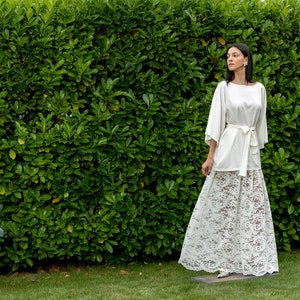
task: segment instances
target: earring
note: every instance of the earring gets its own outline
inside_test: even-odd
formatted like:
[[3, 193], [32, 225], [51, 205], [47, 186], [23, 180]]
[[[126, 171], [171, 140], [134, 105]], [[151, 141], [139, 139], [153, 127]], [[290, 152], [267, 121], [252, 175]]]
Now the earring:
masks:
[[244, 62], [243, 66], [244, 64], [244, 67], [248, 66], [248, 62]]

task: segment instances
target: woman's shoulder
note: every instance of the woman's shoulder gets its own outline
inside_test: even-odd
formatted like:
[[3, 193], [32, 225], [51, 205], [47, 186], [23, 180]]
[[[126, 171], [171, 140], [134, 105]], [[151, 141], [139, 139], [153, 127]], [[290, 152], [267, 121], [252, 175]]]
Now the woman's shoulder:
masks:
[[266, 92], [266, 89], [264, 85], [262, 84], [264, 83], [259, 82], [255, 82], [255, 86], [261, 91]]
[[260, 82], [256, 81], [255, 84], [256, 85], [259, 87], [263, 87], [264, 89], [264, 85]]
[[223, 80], [219, 82], [218, 85], [220, 87], [224, 87], [228, 85], [226, 81], [224, 80]]
[[227, 87], [228, 84], [227, 83], [224, 79], [223, 81], [218, 82], [216, 86], [216, 90], [222, 90], [226, 87]]

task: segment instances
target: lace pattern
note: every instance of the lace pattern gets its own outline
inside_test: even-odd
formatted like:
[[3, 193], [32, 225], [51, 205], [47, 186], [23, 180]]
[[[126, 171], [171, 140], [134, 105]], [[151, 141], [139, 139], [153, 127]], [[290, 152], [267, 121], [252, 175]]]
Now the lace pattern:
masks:
[[277, 253], [272, 218], [267, 191], [261, 170], [247, 171], [247, 177], [238, 176], [238, 172], [212, 172], [205, 182], [191, 217], [187, 230], [179, 262], [188, 269], [199, 271], [215, 272], [223, 269], [235, 273], [259, 276], [269, 273], [278, 272]]

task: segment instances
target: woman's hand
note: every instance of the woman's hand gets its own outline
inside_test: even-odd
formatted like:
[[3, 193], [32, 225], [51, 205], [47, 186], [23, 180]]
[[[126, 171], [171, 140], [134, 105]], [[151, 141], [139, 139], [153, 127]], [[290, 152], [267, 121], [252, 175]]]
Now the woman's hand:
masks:
[[210, 175], [213, 164], [213, 159], [215, 150], [217, 146], [217, 142], [215, 140], [211, 139], [210, 142], [210, 147], [208, 155], [206, 161], [203, 163], [202, 168], [202, 172], [204, 176], [206, 176]]
[[202, 172], [204, 176], [206, 176], [210, 175], [211, 170], [213, 165], [213, 159], [211, 158], [207, 158], [205, 162], [203, 163], [202, 168]]

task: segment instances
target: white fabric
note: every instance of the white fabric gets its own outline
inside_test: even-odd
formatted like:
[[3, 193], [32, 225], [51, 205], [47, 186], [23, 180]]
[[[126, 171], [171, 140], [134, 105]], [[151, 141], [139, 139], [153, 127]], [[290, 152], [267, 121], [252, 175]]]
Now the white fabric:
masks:
[[267, 273], [278, 272], [278, 267], [276, 247], [271, 213], [266, 188], [261, 170], [248, 171], [246, 177], [239, 176], [238, 172], [213, 172], [206, 180], [190, 220], [186, 234], [179, 262], [188, 269], [198, 271], [203, 270], [209, 272], [215, 272], [221, 270], [248, 275], [262, 276]]
[[214, 94], [207, 126], [205, 140], [209, 144], [211, 138], [218, 142], [214, 157], [214, 161], [212, 173], [207, 177], [190, 220], [185, 237], [179, 262], [190, 270], [213, 272], [224, 270], [235, 273], [260, 276], [278, 271], [277, 253], [272, 218], [268, 196], [261, 168], [259, 149], [263, 148], [267, 140], [266, 109], [266, 94], [264, 86], [258, 82], [252, 86], [244, 86], [231, 83], [227, 85], [224, 81], [219, 83]]
[[229, 124], [228, 123], [227, 128], [234, 128], [242, 130], [244, 134], [245, 139], [242, 152], [240, 170], [239, 175], [242, 176], [246, 176], [247, 166], [248, 165], [249, 151], [253, 154], [259, 154], [259, 152], [257, 148], [258, 147], [258, 143], [257, 138], [255, 132], [255, 127], [240, 126], [238, 125]]
[[[240, 175], [245, 176], [246, 169], [251, 170], [256, 170], [261, 168], [259, 149], [263, 148], [268, 139], [267, 134], [266, 109], [266, 92], [264, 86], [260, 83], [251, 86], [239, 85], [222, 81], [218, 85], [215, 91], [211, 106], [208, 122], [205, 134], [205, 140], [208, 145], [211, 139], [217, 140], [217, 147], [215, 151], [213, 169], [215, 171], [235, 171], [240, 170]], [[255, 140], [256, 146], [252, 143], [247, 143], [250, 136], [249, 129], [251, 133], [251, 139]], [[249, 152], [251, 144], [252, 150]]]

